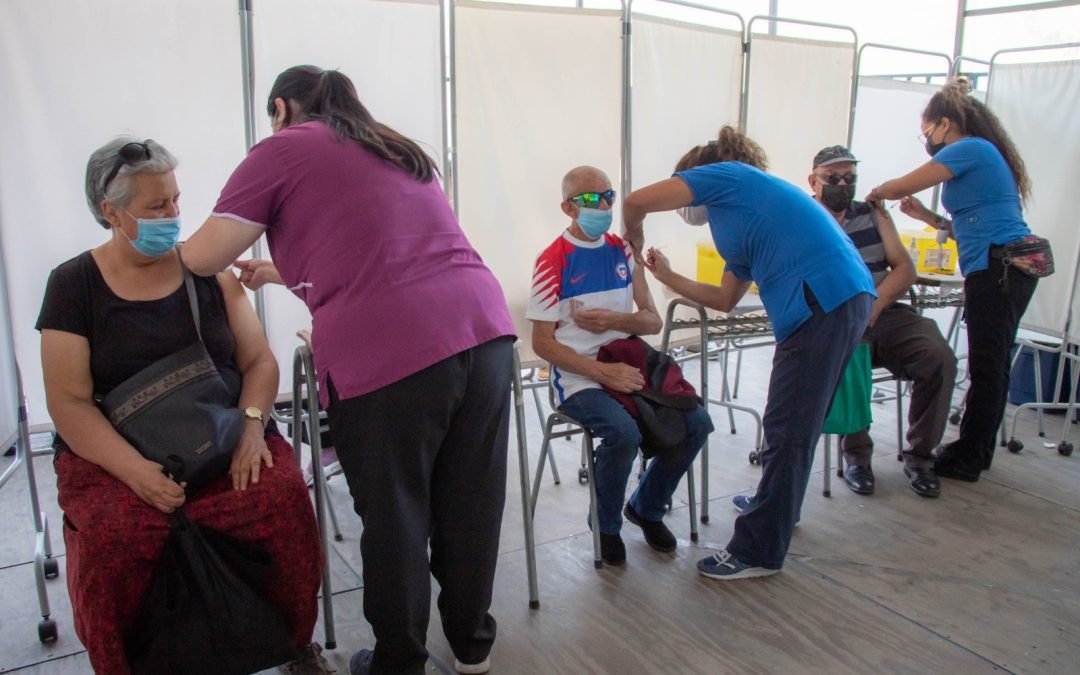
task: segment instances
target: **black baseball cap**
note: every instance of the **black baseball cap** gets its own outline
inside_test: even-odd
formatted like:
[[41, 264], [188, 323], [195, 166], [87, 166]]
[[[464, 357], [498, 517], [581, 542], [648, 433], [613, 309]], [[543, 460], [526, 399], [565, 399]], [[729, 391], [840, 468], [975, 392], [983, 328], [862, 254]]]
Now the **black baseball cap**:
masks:
[[814, 156], [812, 168], [816, 168], [842, 162], [858, 163], [858, 161], [850, 151], [845, 146], [839, 145], [833, 145], [825, 148], [821, 150]]

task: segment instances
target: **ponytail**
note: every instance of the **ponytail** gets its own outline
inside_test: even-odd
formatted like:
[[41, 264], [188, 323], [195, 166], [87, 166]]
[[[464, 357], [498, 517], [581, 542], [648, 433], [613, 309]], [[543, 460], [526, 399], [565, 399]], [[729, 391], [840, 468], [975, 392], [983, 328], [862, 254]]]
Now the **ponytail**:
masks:
[[993, 144], [1008, 166], [1016, 183], [1017, 189], [1022, 201], [1026, 203], [1031, 193], [1031, 182], [1024, 163], [1012, 140], [1005, 131], [996, 115], [983, 103], [970, 95], [971, 88], [967, 77], [960, 76], [951, 80], [938, 92], [932, 96], [922, 116], [926, 122], [936, 122], [945, 117], [949, 118], [962, 134], [981, 138]]
[[294, 104], [300, 122], [321, 121], [328, 125], [340, 138], [355, 141], [367, 150], [399, 167], [421, 182], [430, 182], [439, 172], [434, 162], [416, 142], [382, 123], [377, 122], [358, 98], [354, 85], [348, 77], [336, 70], [326, 70], [308, 65], [291, 67], [279, 75], [275, 81], [268, 98], [267, 111], [272, 116], [275, 112], [275, 98], [286, 100], [285, 125], [296, 123], [292, 118]]

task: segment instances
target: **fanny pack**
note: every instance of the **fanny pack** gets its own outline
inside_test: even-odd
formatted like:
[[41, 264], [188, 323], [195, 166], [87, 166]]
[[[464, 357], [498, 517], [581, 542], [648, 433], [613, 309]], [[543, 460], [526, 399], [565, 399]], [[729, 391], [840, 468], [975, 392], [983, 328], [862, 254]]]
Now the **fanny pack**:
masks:
[[1033, 278], [1042, 278], [1050, 276], [1055, 270], [1052, 250], [1049, 240], [1035, 235], [1028, 235], [1022, 239], [1002, 246], [991, 246], [990, 251], [991, 258], [1000, 260], [1003, 267], [1003, 276], [999, 283], [1003, 286], [1007, 285], [1009, 268], [1013, 268]]

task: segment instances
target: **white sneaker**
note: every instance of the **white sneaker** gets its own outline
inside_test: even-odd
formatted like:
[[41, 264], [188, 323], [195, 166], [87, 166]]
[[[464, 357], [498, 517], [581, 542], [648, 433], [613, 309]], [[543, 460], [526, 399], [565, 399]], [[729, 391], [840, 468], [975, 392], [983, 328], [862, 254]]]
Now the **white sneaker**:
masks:
[[475, 664], [465, 664], [455, 658], [454, 667], [457, 673], [464, 675], [478, 675], [490, 672], [490, 658], [486, 658], [482, 661]]

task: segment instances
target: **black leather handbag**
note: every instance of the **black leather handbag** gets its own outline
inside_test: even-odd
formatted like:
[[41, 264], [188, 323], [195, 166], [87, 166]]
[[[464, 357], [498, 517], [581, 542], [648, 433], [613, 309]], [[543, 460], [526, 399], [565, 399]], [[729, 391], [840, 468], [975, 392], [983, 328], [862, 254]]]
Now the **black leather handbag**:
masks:
[[186, 481], [189, 495], [229, 469], [233, 453], [243, 434], [245, 421], [243, 414], [233, 403], [229, 392], [202, 340], [198, 302], [191, 272], [181, 262], [186, 290], [199, 341], [155, 362], [127, 379], [98, 401], [98, 405], [117, 431], [146, 458], [163, 465], [177, 482]]

